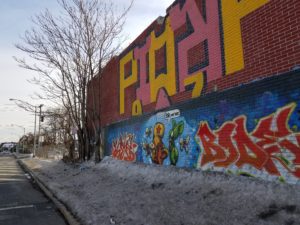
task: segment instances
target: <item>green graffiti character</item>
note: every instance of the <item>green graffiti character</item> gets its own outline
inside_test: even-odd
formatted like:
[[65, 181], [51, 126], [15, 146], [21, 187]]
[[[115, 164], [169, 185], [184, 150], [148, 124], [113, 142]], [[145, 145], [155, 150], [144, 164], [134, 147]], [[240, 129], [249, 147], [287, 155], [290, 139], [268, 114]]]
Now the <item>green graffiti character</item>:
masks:
[[172, 123], [172, 128], [169, 132], [169, 149], [170, 159], [171, 165], [172, 165], [176, 166], [178, 159], [179, 154], [175, 144], [175, 140], [183, 133], [184, 127], [184, 123], [185, 122], [181, 121], [177, 124], [175, 120], [173, 118]]

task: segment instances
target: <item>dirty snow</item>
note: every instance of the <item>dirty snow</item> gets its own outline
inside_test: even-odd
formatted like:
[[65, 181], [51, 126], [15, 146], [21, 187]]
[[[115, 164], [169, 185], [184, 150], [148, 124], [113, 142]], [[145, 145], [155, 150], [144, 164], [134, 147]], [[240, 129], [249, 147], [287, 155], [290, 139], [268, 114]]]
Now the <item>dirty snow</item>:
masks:
[[205, 172], [180, 169], [176, 168], [125, 162], [106, 157], [101, 163], [96, 165], [92, 162], [79, 165], [68, 165], [61, 161], [30, 159], [21, 159], [25, 164], [31, 168], [34, 172], [73, 213], [85, 225], [108, 225], [112, 224], [123, 225], [241, 225], [300, 225], [300, 197], [299, 186], [268, 182], [253, 178], [241, 177], [214, 172]]

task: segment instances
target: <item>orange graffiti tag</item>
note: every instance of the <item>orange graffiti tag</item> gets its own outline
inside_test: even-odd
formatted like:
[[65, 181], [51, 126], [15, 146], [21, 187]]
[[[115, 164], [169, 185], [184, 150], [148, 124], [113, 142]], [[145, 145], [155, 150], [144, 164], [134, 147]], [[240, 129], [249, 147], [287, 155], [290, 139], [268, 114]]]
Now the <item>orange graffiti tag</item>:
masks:
[[113, 141], [112, 146], [112, 157], [120, 160], [131, 161], [136, 161], [136, 153], [138, 146], [133, 140], [134, 138], [134, 136], [130, 134], [124, 134], [126, 135], [121, 135], [120, 137]]

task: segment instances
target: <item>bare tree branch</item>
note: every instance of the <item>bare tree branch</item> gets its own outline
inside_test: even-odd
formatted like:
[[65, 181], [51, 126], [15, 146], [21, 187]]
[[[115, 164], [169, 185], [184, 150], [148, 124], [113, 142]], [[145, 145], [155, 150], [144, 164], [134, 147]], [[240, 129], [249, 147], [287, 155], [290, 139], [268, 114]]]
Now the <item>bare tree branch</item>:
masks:
[[[35, 63], [28, 63], [25, 59], [15, 58], [21, 67], [37, 72], [38, 76], [34, 77], [31, 82], [40, 86], [43, 93], [35, 95], [40, 99], [45, 99], [64, 107], [73, 124], [78, 130], [78, 136], [80, 144], [81, 157], [89, 157], [89, 149], [88, 151], [89, 138], [87, 130], [87, 94], [88, 84], [95, 76], [101, 72], [103, 67], [113, 56], [119, 52], [121, 44], [120, 41], [122, 37], [121, 33], [127, 14], [133, 3], [133, 0], [129, 1], [131, 3], [118, 14], [112, 0], [110, 1], [90, 0], [58, 0], [62, 13], [58, 16], [54, 16], [48, 9], [32, 18], [32, 22], [36, 26], [25, 32], [22, 38], [23, 44], [16, 44], [16, 48], [27, 54]], [[99, 114], [93, 113], [92, 117], [99, 117]], [[96, 136], [96, 129], [97, 125], [93, 124]], [[93, 102], [97, 101], [94, 97]]]

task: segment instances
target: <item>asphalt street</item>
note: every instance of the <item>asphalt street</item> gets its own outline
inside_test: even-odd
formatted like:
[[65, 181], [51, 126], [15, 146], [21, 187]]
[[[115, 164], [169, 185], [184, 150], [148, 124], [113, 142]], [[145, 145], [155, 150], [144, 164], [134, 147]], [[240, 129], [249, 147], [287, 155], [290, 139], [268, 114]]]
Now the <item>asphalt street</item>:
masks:
[[66, 223], [57, 210], [54, 204], [47, 199], [31, 179], [29, 175], [24, 172], [20, 167], [13, 156], [0, 154], [0, 225], [66, 225]]

